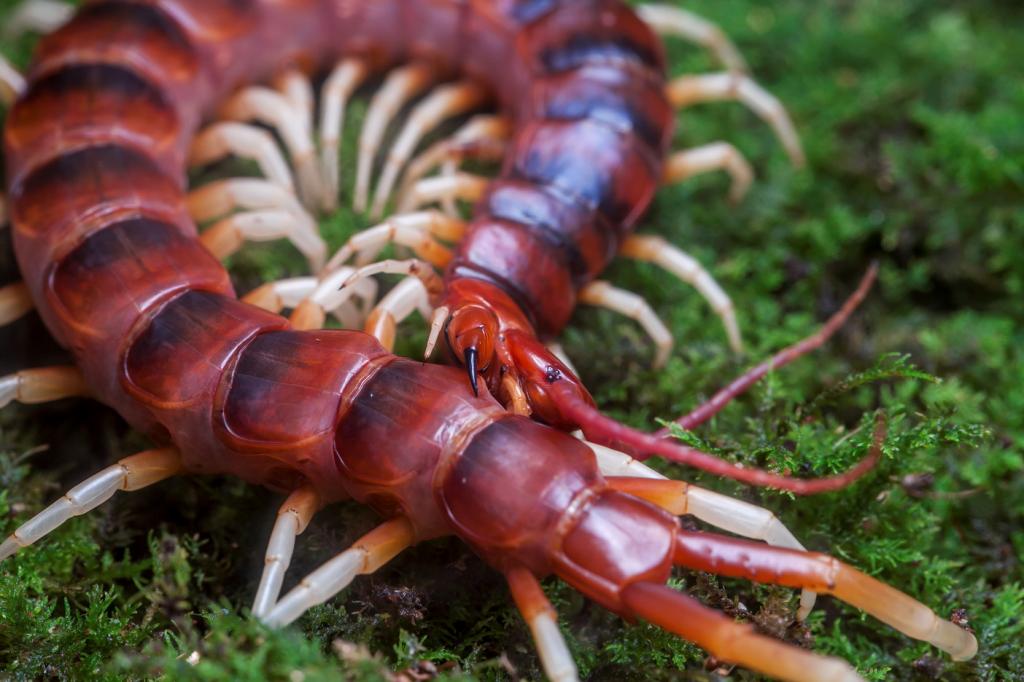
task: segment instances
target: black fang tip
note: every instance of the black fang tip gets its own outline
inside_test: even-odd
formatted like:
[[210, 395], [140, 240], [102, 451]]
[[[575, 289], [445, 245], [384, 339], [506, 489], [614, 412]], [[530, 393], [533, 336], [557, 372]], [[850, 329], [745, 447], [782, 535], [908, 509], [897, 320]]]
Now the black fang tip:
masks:
[[478, 396], [477, 371], [478, 350], [474, 347], [470, 347], [464, 351], [465, 362], [469, 376], [470, 383], [475, 396]]

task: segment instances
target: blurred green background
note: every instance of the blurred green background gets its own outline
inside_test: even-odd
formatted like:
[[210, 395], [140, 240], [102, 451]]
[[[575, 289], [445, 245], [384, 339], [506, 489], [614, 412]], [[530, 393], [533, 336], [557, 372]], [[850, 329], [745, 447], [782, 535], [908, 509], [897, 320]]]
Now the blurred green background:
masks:
[[[680, 114], [677, 148], [728, 139], [749, 157], [759, 177], [744, 203], [729, 205], [726, 178], [715, 174], [662, 190], [641, 231], [664, 235], [705, 263], [735, 300], [748, 349], [745, 358], [730, 355], [717, 319], [691, 289], [646, 265], [616, 263], [607, 279], [646, 296], [674, 333], [678, 344], [666, 369], [651, 371], [652, 347], [636, 325], [605, 311], [579, 309], [563, 342], [603, 409], [644, 429], [685, 411], [749, 365], [808, 333], [838, 307], [872, 259], [881, 263], [881, 278], [860, 312], [824, 350], [775, 374], [688, 439], [727, 458], [806, 476], [844, 469], [864, 453], [876, 409], [884, 410], [891, 424], [883, 464], [848, 490], [808, 499], [746, 488], [665, 465], [662, 470], [771, 508], [810, 549], [829, 552], [924, 601], [945, 617], [957, 612], [980, 637], [978, 658], [960, 665], [830, 598], [822, 598], [806, 627], [794, 622], [794, 593], [690, 572], [677, 574], [676, 586], [770, 634], [849, 660], [870, 680], [1012, 680], [1024, 669], [1024, 375], [1021, 297], [1024, 286], [1024, 40], [1024, 5], [1009, 1], [845, 0], [805, 1], [697, 0], [677, 3], [718, 23], [741, 48], [758, 80], [783, 100], [795, 119], [809, 158], [808, 169], [793, 171], [767, 127], [739, 104], [710, 104]], [[246, 618], [277, 504], [275, 496], [228, 479], [184, 479], [114, 500], [0, 566], [0, 679], [152, 678], [231, 680], [385, 679], [402, 669], [406, 679], [537, 679], [540, 675], [533, 648], [498, 576], [454, 540], [419, 546], [282, 632], [270, 632]], [[0, 532], [5, 533], [93, 470], [147, 445], [108, 410], [82, 400], [0, 411]], [[646, 625], [628, 625], [550, 579], [545, 584], [584, 676], [592, 680], [757, 678], [747, 672], [720, 667], [697, 649]], [[374, 525], [374, 516], [356, 505], [339, 505], [323, 512], [301, 539], [290, 577], [303, 575]], [[60, 358], [38, 320], [30, 318], [0, 332], [0, 374]], [[302, 270], [302, 259], [280, 244], [251, 248], [231, 262], [241, 287]], [[672, 73], [699, 73], [717, 68], [703, 50], [669, 40]], [[334, 246], [367, 221], [343, 211], [323, 224]], [[36, 38], [0, 38], [0, 53], [23, 68]], [[16, 278], [7, 233], [0, 233], [0, 284]], [[425, 338], [420, 320], [405, 325], [403, 349], [413, 354]], [[349, 131], [356, 131], [366, 100], [354, 106]], [[0, 25], [16, 3], [1, 1]]]

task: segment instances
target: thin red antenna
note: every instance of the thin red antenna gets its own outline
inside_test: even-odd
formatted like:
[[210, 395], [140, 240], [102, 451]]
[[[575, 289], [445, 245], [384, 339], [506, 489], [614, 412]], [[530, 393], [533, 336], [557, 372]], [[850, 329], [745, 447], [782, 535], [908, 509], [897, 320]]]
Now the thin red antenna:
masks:
[[[819, 348], [844, 324], [865, 298], [877, 276], [878, 264], [873, 262], [863, 276], [857, 288], [834, 315], [815, 333], [792, 345], [778, 352], [770, 358], [754, 367], [717, 392], [714, 396], [674, 422], [684, 429], [689, 430], [705, 422], [719, 412], [732, 400], [746, 391], [758, 381], [773, 370], [788, 364], [805, 354]], [[663, 437], [671, 434], [668, 427], [658, 430], [654, 435]]]
[[565, 417], [579, 425], [588, 439], [601, 443], [612, 444], [622, 443], [637, 453], [636, 458], [643, 460], [655, 455], [720, 476], [756, 486], [771, 487], [801, 495], [810, 495], [844, 488], [870, 471], [879, 462], [887, 430], [885, 415], [880, 412], [876, 420], [872, 446], [865, 457], [845, 473], [814, 479], [800, 479], [734, 464], [708, 453], [658, 436], [633, 429], [602, 414], [577, 395], [567, 383], [555, 382], [550, 393]]

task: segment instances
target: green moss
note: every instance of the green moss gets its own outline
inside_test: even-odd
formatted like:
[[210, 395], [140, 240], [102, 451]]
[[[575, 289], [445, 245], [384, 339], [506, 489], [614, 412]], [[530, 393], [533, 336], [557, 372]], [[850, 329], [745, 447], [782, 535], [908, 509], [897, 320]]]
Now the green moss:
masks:
[[[564, 342], [602, 407], [615, 416], [647, 429], [692, 407], [756, 360], [808, 333], [837, 306], [872, 259], [881, 262], [880, 280], [861, 310], [836, 339], [811, 357], [777, 372], [687, 439], [732, 460], [805, 475], [843, 470], [864, 455], [877, 409], [888, 415], [889, 433], [879, 469], [848, 490], [809, 499], [748, 488], [663, 464], [663, 471], [769, 507], [812, 549], [831, 553], [923, 600], [944, 616], [963, 608], [981, 644], [977, 659], [960, 665], [831, 599], [823, 598], [806, 627], [793, 623], [793, 593], [699, 574], [678, 574], [676, 586], [774, 635], [852, 660], [868, 679], [1015, 679], [1024, 668], [1024, 474], [1024, 332], [1020, 326], [1024, 273], [1024, 132], [1024, 92], [1014, 79], [1024, 56], [1017, 29], [1024, 15], [1013, 3], [909, 0], [831, 0], [821, 3], [695, 0], [681, 4], [714, 20], [740, 45], [759, 80], [782, 98], [792, 113], [811, 161], [807, 170], [793, 171], [766, 126], [737, 104], [701, 105], [679, 116], [677, 148], [729, 139], [750, 158], [760, 176], [746, 202], [734, 207], [724, 199], [728, 180], [716, 175], [661, 190], [642, 231], [664, 235], [707, 265], [736, 302], [748, 350], [744, 359], [731, 356], [716, 318], [693, 290], [642, 264], [616, 263], [607, 278], [647, 297], [675, 334], [678, 344], [666, 369], [652, 371], [650, 345], [634, 324], [603, 311], [580, 309]], [[511, 606], [501, 579], [453, 539], [419, 546], [282, 632], [270, 632], [246, 616], [278, 499], [233, 480], [185, 479], [114, 499], [97, 512], [72, 522], [0, 566], [0, 676], [16, 679], [382, 679], [405, 667], [451, 679], [515, 679], [541, 676], [528, 633]], [[4, 533], [102, 464], [145, 445], [105, 410], [72, 402], [0, 411], [0, 532]], [[628, 625], [556, 581], [545, 582], [582, 672], [592, 679], [710, 679], [703, 652], [646, 624]], [[291, 577], [303, 575], [373, 526], [374, 515], [356, 505], [338, 505], [323, 513], [301, 538]], [[303, 271], [302, 259], [285, 246], [268, 245], [242, 253], [231, 265], [241, 285]], [[0, 331], [5, 372], [38, 356], [45, 337], [37, 321]], [[673, 41], [668, 50], [673, 73], [708, 71], [714, 64], [702, 51]], [[368, 223], [343, 211], [323, 225], [333, 245]], [[0, 41], [0, 53], [24, 66], [32, 40]], [[423, 343], [422, 325], [406, 325], [409, 354]], [[350, 118], [355, 131], [365, 105], [357, 105]], [[354, 157], [350, 135], [344, 158]], [[733, 679], [757, 679], [737, 670]]]

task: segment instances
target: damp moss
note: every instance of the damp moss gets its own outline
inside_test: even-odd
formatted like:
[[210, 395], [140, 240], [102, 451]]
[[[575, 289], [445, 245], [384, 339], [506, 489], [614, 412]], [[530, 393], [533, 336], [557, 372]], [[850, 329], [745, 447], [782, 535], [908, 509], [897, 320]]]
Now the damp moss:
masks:
[[[960, 665], [829, 598], [822, 598], [806, 626], [795, 624], [793, 592], [694, 573], [678, 573], [674, 585], [768, 633], [852, 661], [868, 679], [1014, 680], [1024, 668], [1024, 474], [1024, 331], [1020, 301], [1024, 288], [1024, 159], [1021, 10], [1015, 3], [902, 0], [754, 1], [679, 3], [718, 22], [742, 49], [759, 81], [778, 95], [792, 112], [809, 157], [808, 169], [792, 170], [766, 126], [737, 104], [707, 104], [679, 116], [677, 148], [728, 139], [751, 159], [759, 178], [743, 204], [728, 204], [726, 178], [714, 174], [660, 192], [640, 231], [664, 235], [705, 263], [736, 302], [747, 347], [743, 358], [730, 355], [717, 319], [694, 291], [648, 266], [617, 262], [606, 276], [619, 286], [644, 294], [675, 334], [677, 345], [665, 369], [651, 370], [652, 347], [633, 323], [601, 310], [579, 309], [564, 337], [565, 346], [605, 411], [645, 429], [688, 409], [756, 360], [811, 331], [840, 304], [871, 260], [881, 263], [880, 281], [853, 320], [820, 352], [778, 372], [687, 438], [730, 460], [806, 475], [842, 470], [864, 455], [876, 411], [888, 416], [889, 432], [879, 469], [848, 490], [807, 499], [747, 488], [668, 465], [663, 471], [771, 508], [810, 549], [829, 552], [923, 600], [944, 616], [964, 617], [980, 638], [979, 657]], [[0, 677], [15, 679], [377, 680], [391, 677], [499, 680], [540, 677], [532, 645], [499, 577], [454, 540], [419, 546], [282, 632], [270, 632], [247, 616], [278, 499], [228, 479], [182, 479], [116, 499], [0, 565]], [[88, 473], [146, 444], [107, 410], [79, 401], [0, 411], [0, 532], [7, 532]], [[593, 680], [711, 679], [724, 670], [698, 649], [645, 624], [628, 625], [552, 579], [544, 583], [583, 675]], [[374, 515], [356, 505], [338, 505], [321, 514], [300, 541], [291, 577], [306, 573], [374, 525]], [[0, 373], [60, 357], [36, 319], [0, 331]], [[231, 264], [241, 285], [302, 271], [302, 261], [284, 245], [251, 249]], [[668, 50], [673, 74], [716, 68], [703, 51], [673, 42]], [[367, 221], [342, 211], [324, 223], [334, 245]], [[0, 53], [25, 65], [33, 39], [0, 40]], [[7, 234], [3, 234], [3, 282], [15, 278]], [[405, 326], [409, 353], [423, 340], [422, 325]], [[0, 1], [0, 20], [14, 3]], [[731, 679], [757, 679], [734, 670]]]

